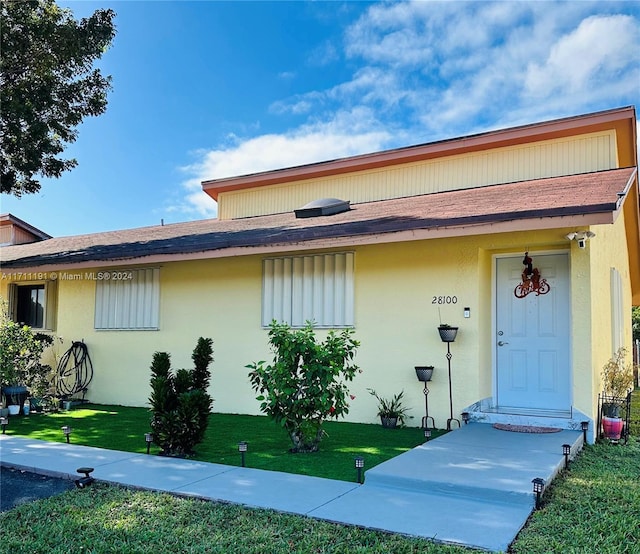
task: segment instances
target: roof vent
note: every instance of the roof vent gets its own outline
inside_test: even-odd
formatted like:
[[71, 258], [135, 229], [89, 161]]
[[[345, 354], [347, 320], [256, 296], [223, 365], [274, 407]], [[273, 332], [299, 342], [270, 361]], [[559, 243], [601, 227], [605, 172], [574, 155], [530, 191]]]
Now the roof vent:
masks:
[[346, 201], [334, 198], [324, 198], [310, 202], [299, 209], [294, 210], [296, 218], [306, 218], [332, 215], [348, 211], [350, 210], [350, 201]]

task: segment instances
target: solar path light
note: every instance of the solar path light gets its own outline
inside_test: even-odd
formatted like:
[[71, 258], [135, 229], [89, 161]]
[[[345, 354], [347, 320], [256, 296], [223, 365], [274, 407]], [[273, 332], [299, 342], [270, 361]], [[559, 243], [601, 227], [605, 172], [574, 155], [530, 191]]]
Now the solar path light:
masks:
[[355, 467], [357, 471], [357, 482], [362, 485], [363, 481], [362, 478], [362, 474], [364, 466], [364, 458], [361, 456], [356, 456], [354, 460]]
[[245, 467], [245, 456], [248, 449], [248, 444], [246, 441], [242, 441], [238, 443], [238, 451], [240, 452], [241, 456], [241, 463], [242, 467]]
[[589, 426], [589, 422], [588, 420], [586, 421], [582, 421], [581, 424], [581, 429], [583, 433], [583, 444], [587, 445], [587, 433]]
[[571, 451], [571, 445], [569, 444], [563, 444], [562, 446], [563, 454], [565, 458], [565, 469], [568, 469], [569, 463], [569, 458]]
[[541, 494], [543, 493], [545, 485], [545, 481], [541, 478], [537, 477], [532, 480], [533, 487], [533, 491], [536, 495], [535, 509], [538, 510], [540, 507]]

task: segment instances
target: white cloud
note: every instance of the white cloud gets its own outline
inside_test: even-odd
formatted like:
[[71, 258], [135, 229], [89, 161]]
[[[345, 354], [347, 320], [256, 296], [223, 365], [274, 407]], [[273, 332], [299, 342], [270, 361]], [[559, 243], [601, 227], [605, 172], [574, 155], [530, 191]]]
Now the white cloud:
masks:
[[637, 68], [626, 74], [622, 71], [630, 65], [630, 50], [637, 53], [640, 49], [637, 20], [629, 16], [618, 15], [614, 16], [593, 16], [582, 21], [574, 31], [559, 38], [551, 48], [547, 59], [542, 63], [532, 62], [528, 67], [525, 82], [526, 93], [536, 97], [543, 97], [561, 92], [572, 94], [585, 91], [596, 86], [605, 86], [614, 80], [614, 86], [621, 88], [633, 83], [636, 88], [640, 86]]
[[190, 216], [213, 217], [217, 214], [217, 204], [201, 190], [201, 181], [248, 174], [329, 160], [379, 150], [390, 138], [387, 132], [374, 129], [375, 125], [370, 112], [364, 108], [349, 112], [342, 112], [329, 122], [306, 125], [292, 132], [283, 134], [270, 134], [244, 139], [229, 136], [229, 142], [213, 150], [199, 153], [197, 162], [181, 169], [191, 177], [181, 184], [186, 194], [181, 201], [172, 204], [167, 211], [180, 212]]
[[183, 208], [199, 213], [212, 213], [199, 190], [199, 181], [303, 164], [382, 149], [458, 136], [502, 127], [637, 103], [640, 99], [640, 44], [638, 38], [640, 10], [638, 3], [590, 2], [416, 2], [373, 4], [343, 32], [343, 44], [322, 42], [308, 58], [308, 62], [319, 65], [346, 58], [351, 69], [351, 78], [273, 102], [268, 108], [271, 115], [306, 117], [306, 124], [281, 132], [234, 138], [212, 150], [200, 153], [196, 162], [187, 169], [191, 179], [185, 183], [187, 195]]

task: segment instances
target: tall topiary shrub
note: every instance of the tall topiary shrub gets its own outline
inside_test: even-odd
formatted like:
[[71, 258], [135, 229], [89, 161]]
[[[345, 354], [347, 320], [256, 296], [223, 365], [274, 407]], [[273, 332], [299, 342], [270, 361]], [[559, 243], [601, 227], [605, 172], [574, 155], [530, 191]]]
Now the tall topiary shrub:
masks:
[[210, 379], [209, 366], [213, 359], [212, 339], [200, 337], [192, 355], [194, 370], [180, 369], [172, 374], [170, 356], [167, 352], [156, 352], [153, 356], [151, 367], [151, 394], [149, 399], [152, 412], [151, 425], [154, 443], [160, 446], [162, 455], [173, 456], [185, 456], [193, 454], [195, 446], [201, 442], [204, 438], [213, 401], [207, 392]]
[[331, 330], [324, 342], [318, 342], [310, 322], [303, 329], [293, 330], [286, 324], [274, 322], [270, 325], [269, 338], [274, 355], [273, 363], [268, 365], [263, 360], [246, 366], [252, 370], [249, 374], [251, 385], [258, 394], [261, 410], [285, 428], [293, 443], [292, 452], [316, 452], [324, 435], [322, 423], [329, 418], [338, 418], [348, 413], [349, 407], [347, 400], [350, 395], [345, 381], [352, 381], [359, 366], [352, 364], [359, 342], [352, 338], [353, 330], [345, 330], [337, 334]]

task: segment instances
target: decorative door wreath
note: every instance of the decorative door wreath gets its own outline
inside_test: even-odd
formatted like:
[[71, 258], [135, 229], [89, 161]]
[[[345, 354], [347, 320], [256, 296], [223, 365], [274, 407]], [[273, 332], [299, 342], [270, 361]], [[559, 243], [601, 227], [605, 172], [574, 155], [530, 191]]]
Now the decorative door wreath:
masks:
[[547, 294], [550, 290], [550, 286], [544, 278], [542, 278], [538, 269], [533, 267], [533, 262], [531, 257], [529, 257], [528, 252], [525, 252], [523, 263], [525, 267], [522, 273], [522, 282], [515, 287], [514, 294], [517, 298], [523, 298], [533, 292], [537, 295]]

